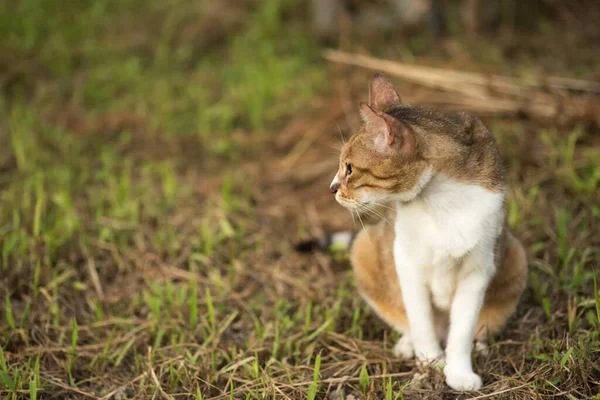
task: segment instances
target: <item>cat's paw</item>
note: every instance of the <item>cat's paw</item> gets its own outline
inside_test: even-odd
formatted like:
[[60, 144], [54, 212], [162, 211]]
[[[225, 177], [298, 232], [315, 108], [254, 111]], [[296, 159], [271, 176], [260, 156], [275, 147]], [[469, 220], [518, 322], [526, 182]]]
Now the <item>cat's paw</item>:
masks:
[[417, 365], [420, 367], [428, 366], [439, 367], [443, 367], [446, 363], [444, 354], [441, 349], [432, 349], [428, 351], [416, 351], [417, 361]]
[[415, 353], [413, 344], [411, 339], [409, 335], [403, 335], [398, 341], [394, 347], [392, 353], [393, 351], [394, 356], [403, 358], [404, 359], [410, 359], [414, 357]]
[[482, 386], [482, 381], [481, 377], [472, 371], [467, 369], [461, 368], [454, 368], [448, 364], [444, 369], [444, 374], [446, 378], [446, 382], [448, 386], [455, 390], [460, 391], [472, 391], [479, 390]]
[[476, 354], [486, 357], [489, 355], [489, 349], [487, 343], [484, 341], [476, 341], [474, 347]]

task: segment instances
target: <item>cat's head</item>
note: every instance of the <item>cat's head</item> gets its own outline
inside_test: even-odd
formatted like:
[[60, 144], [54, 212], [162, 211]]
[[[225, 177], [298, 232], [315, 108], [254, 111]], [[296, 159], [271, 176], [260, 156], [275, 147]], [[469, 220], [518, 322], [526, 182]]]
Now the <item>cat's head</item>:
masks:
[[431, 170], [419, 153], [417, 138], [412, 127], [392, 116], [389, 112], [402, 106], [400, 97], [389, 80], [383, 74], [375, 74], [371, 79], [369, 86], [369, 104], [362, 103], [360, 107], [363, 123], [359, 129], [342, 147], [338, 170], [330, 186], [338, 202], [347, 208], [359, 210], [364, 206], [393, 201], [410, 201], [414, 199], [431, 178]]

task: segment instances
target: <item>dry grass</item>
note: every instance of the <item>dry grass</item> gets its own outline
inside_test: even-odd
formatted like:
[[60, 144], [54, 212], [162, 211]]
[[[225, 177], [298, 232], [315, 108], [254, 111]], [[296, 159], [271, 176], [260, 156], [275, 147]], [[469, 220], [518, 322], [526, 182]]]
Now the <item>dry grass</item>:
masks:
[[[266, 398], [508, 398], [594, 398], [600, 385], [600, 303], [594, 281], [600, 267], [600, 130], [594, 123], [541, 121], [487, 115], [484, 120], [497, 136], [510, 170], [509, 223], [529, 248], [531, 280], [518, 311], [503, 334], [493, 342], [489, 356], [475, 359], [485, 385], [481, 392], [461, 395], [448, 390], [439, 371], [418, 371], [413, 361], [396, 360], [389, 351], [396, 338], [359, 299], [345, 254], [295, 254], [294, 242], [329, 229], [354, 228], [350, 215], [332, 200], [326, 187], [336, 167], [340, 132], [348, 136], [358, 123], [355, 105], [364, 98], [369, 72], [324, 62], [301, 17], [305, 6], [290, 1], [240, 2], [228, 11], [217, 7], [207, 14], [197, 2], [166, 0], [144, 8], [138, 0], [102, 0], [57, 12], [58, 2], [47, 1], [45, 9], [32, 0], [0, 3], [12, 22], [0, 18], [0, 83], [0, 265], [0, 395], [6, 399], [133, 398], [215, 399]], [[442, 52], [425, 36], [399, 42], [368, 43], [376, 56], [441, 67], [514, 76], [539, 74], [598, 80], [598, 41], [590, 40], [590, 26], [559, 36], [563, 22], [553, 22], [534, 34], [516, 38], [512, 32], [473, 42], [450, 40]], [[397, 80], [402, 98], [411, 103], [442, 104], [446, 94]], [[206, 26], [219, 26], [220, 46], [211, 46], [204, 37]], [[343, 41], [346, 50], [357, 51], [366, 45], [348, 36]]]

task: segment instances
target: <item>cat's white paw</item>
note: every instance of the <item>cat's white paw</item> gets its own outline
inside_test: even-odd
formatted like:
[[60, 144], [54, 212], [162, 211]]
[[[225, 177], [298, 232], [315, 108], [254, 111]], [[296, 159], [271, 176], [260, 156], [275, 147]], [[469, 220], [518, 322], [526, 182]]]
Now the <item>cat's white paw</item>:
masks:
[[485, 357], [489, 356], [489, 349], [487, 343], [484, 341], [476, 341], [474, 346], [475, 350], [476, 353]]
[[446, 363], [444, 354], [442, 350], [431, 349], [427, 351], [416, 351], [417, 361], [417, 366], [424, 366], [443, 367]]
[[461, 368], [453, 368], [451, 365], [447, 365], [444, 369], [444, 374], [446, 378], [446, 382], [448, 386], [455, 390], [460, 391], [472, 391], [479, 390], [482, 386], [482, 381], [481, 377], [472, 371], [467, 369]]
[[410, 359], [414, 357], [415, 353], [413, 344], [410, 335], [403, 335], [398, 341], [394, 347], [393, 352], [394, 356], [403, 358], [404, 359]]

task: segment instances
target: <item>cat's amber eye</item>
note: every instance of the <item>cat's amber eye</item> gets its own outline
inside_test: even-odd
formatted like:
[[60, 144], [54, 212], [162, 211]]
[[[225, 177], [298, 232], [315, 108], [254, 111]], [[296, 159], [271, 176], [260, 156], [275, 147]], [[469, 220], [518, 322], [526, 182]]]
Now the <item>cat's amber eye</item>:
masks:
[[347, 165], [346, 163], [346, 176], [350, 175], [352, 172], [352, 165], [348, 163]]

